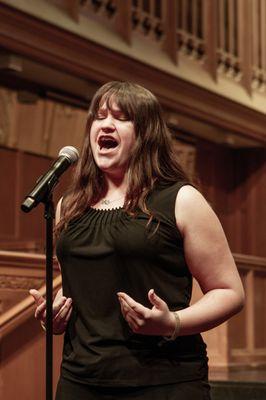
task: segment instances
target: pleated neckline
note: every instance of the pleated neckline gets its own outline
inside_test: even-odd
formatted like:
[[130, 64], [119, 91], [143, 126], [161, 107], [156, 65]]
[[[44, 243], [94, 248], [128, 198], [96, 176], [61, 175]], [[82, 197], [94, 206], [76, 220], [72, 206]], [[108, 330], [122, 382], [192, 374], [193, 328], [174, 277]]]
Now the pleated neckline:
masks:
[[109, 209], [99, 209], [91, 207], [89, 207], [87, 212], [84, 215], [82, 219], [83, 219], [83, 223], [87, 223], [89, 221], [90, 224], [101, 224], [102, 226], [107, 225], [116, 221], [116, 222], [121, 221], [128, 218], [128, 214], [125, 211], [124, 207], [122, 206], [118, 207]]
[[100, 213], [108, 213], [120, 211], [125, 209], [124, 208], [123, 206], [119, 206], [121, 207], [117, 207], [108, 209], [101, 209], [90, 207], [89, 210], [93, 211], [91, 212]]

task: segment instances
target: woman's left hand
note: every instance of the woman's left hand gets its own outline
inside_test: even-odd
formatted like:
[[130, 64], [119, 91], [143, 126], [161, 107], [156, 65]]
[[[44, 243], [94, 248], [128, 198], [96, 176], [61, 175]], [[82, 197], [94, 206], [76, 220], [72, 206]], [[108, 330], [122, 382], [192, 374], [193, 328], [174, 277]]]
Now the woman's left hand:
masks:
[[125, 319], [133, 332], [139, 334], [148, 335], [171, 336], [175, 329], [176, 321], [174, 314], [169, 309], [167, 305], [160, 297], [155, 294], [154, 289], [148, 291], [148, 297], [153, 307], [150, 309], [137, 302], [127, 294], [122, 292], [117, 293], [121, 308], [121, 311]]

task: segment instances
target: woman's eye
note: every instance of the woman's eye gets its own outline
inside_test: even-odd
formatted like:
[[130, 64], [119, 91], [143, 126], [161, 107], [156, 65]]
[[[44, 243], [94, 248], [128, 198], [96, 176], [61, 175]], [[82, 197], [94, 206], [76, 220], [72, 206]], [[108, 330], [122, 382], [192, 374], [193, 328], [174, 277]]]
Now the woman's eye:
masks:
[[121, 121], [129, 121], [129, 118], [127, 116], [123, 115], [119, 115], [115, 117], [117, 119]]
[[[114, 119], [121, 121], [129, 121], [129, 119], [126, 115], [122, 114], [118, 113], [120, 114], [112, 114]], [[105, 114], [99, 113], [95, 115], [95, 119], [98, 120], [102, 120], [108, 117], [107, 116], [106, 114]]]

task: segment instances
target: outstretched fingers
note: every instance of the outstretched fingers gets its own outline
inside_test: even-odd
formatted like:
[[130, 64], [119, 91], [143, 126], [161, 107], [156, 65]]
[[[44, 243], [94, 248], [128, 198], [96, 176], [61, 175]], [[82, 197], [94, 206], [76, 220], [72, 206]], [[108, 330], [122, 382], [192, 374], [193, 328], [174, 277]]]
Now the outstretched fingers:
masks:
[[125, 293], [121, 292], [119, 292], [117, 293], [120, 303], [127, 312], [130, 308], [130, 310], [135, 312], [135, 316], [141, 318], [147, 318], [148, 314], [150, 310], [141, 304], [135, 301], [135, 300]]
[[155, 293], [154, 289], [150, 289], [148, 293], [148, 297], [151, 304], [153, 308], [148, 308], [134, 300], [134, 299], [122, 291], [117, 293], [120, 304], [122, 314], [127, 323], [134, 333], [146, 335], [161, 335], [163, 336], [169, 332], [169, 325], [172, 324], [171, 313], [166, 302], [162, 299]]
[[149, 316], [150, 310], [134, 300], [129, 296], [124, 293], [119, 292], [118, 297], [120, 304], [122, 314], [124, 318], [127, 322], [132, 331], [136, 333], [140, 333], [146, 323]]
[[128, 314], [126, 320], [129, 326], [133, 332], [137, 332], [139, 328], [139, 326], [135, 319], [129, 315]]

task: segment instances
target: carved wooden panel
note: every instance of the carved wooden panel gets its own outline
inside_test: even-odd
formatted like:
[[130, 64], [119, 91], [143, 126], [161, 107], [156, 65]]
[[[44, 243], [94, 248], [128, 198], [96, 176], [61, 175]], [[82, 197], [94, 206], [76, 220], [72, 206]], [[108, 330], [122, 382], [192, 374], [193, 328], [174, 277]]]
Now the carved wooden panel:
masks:
[[193, 178], [196, 174], [195, 170], [196, 154], [196, 148], [195, 146], [181, 141], [177, 139], [173, 139], [173, 146], [178, 160], [184, 169], [188, 174], [189, 176]]
[[[265, 366], [266, 362], [266, 343], [265, 338], [266, 320], [265, 315], [266, 269], [266, 258], [255, 257], [238, 254], [234, 254], [234, 258], [238, 267], [244, 285], [246, 296], [246, 302], [245, 306], [241, 312], [229, 320], [214, 329], [203, 333], [203, 337], [207, 345], [211, 371], [222, 370], [233, 370], [237, 368], [249, 368], [253, 365], [254, 367]], [[202, 295], [201, 291], [197, 283], [194, 280], [192, 303], [198, 300]]]
[[[77, 34], [49, 23], [43, 21], [44, 15], [42, 15], [40, 20], [1, 3], [0, 12], [0, 37], [2, 45], [10, 51], [35, 60], [48, 66], [65, 72], [89, 81], [102, 82], [113, 79], [134, 80], [152, 90], [161, 100], [163, 105], [197, 119], [203, 120], [234, 131], [241, 136], [252, 138], [260, 143], [265, 143], [265, 132], [263, 128], [265, 124], [265, 116], [261, 111], [265, 109], [264, 104], [261, 99], [256, 97], [251, 101], [244, 96], [242, 105], [234, 96], [235, 103], [226, 97], [236, 94], [243, 95], [243, 91], [237, 89], [235, 85], [231, 86], [224, 97], [217, 84], [216, 88], [217, 92], [213, 91], [213, 81], [205, 81], [206, 75], [200, 68], [189, 68], [187, 61], [182, 71], [177, 72], [174, 67], [166, 62], [167, 69], [157, 66], [156, 61], [151, 53], [151, 59], [147, 61], [146, 53], [136, 54], [136, 58], [131, 58], [128, 53], [122, 53], [125, 45], [123, 40], [119, 41], [116, 35], [112, 35], [116, 43], [112, 49], [88, 39], [81, 34], [81, 27], [77, 26]], [[192, 75], [195, 80], [193, 85], [189, 79]], [[62, 11], [64, 16], [62, 20], [66, 21], [66, 11]], [[204, 88], [197, 84], [199, 83], [208, 85]], [[108, 60], [108, 70], [106, 66], [106, 60]], [[31, 3], [34, 8], [36, 3]]]
[[266, 314], [265, 310], [266, 300], [266, 271], [259, 271], [255, 273], [254, 280], [254, 289], [256, 292], [254, 298], [254, 319], [255, 327], [254, 325], [255, 335], [255, 340], [254, 347], [257, 349], [266, 349]]
[[166, 4], [161, 0], [151, 0], [147, 1], [142, 1], [144, 2], [136, 1], [132, 1], [132, 15], [131, 19], [132, 23], [132, 32], [137, 33], [141, 35], [143, 39], [147, 38], [151, 41], [156, 42], [160, 42], [164, 38], [165, 28], [165, 17], [164, 8]]
[[16, 119], [16, 103], [17, 105], [16, 95], [15, 91], [7, 90], [0, 86], [0, 145], [7, 145], [8, 143], [12, 146], [16, 143], [16, 139], [14, 130], [14, 126]]
[[34, 255], [28, 255], [24, 253], [4, 252], [0, 250], [0, 292], [1, 310], [0, 315], [10, 309], [28, 296], [29, 289], [34, 288], [39, 289], [45, 282], [44, 256]]
[[80, 149], [84, 138], [87, 113], [85, 110], [77, 108], [53, 101], [47, 99], [43, 100], [36, 95], [31, 97], [31, 102], [27, 101], [27, 93], [22, 94], [16, 91], [0, 88], [0, 141], [5, 146], [52, 157], [57, 156], [60, 149], [67, 145], [72, 145]]

